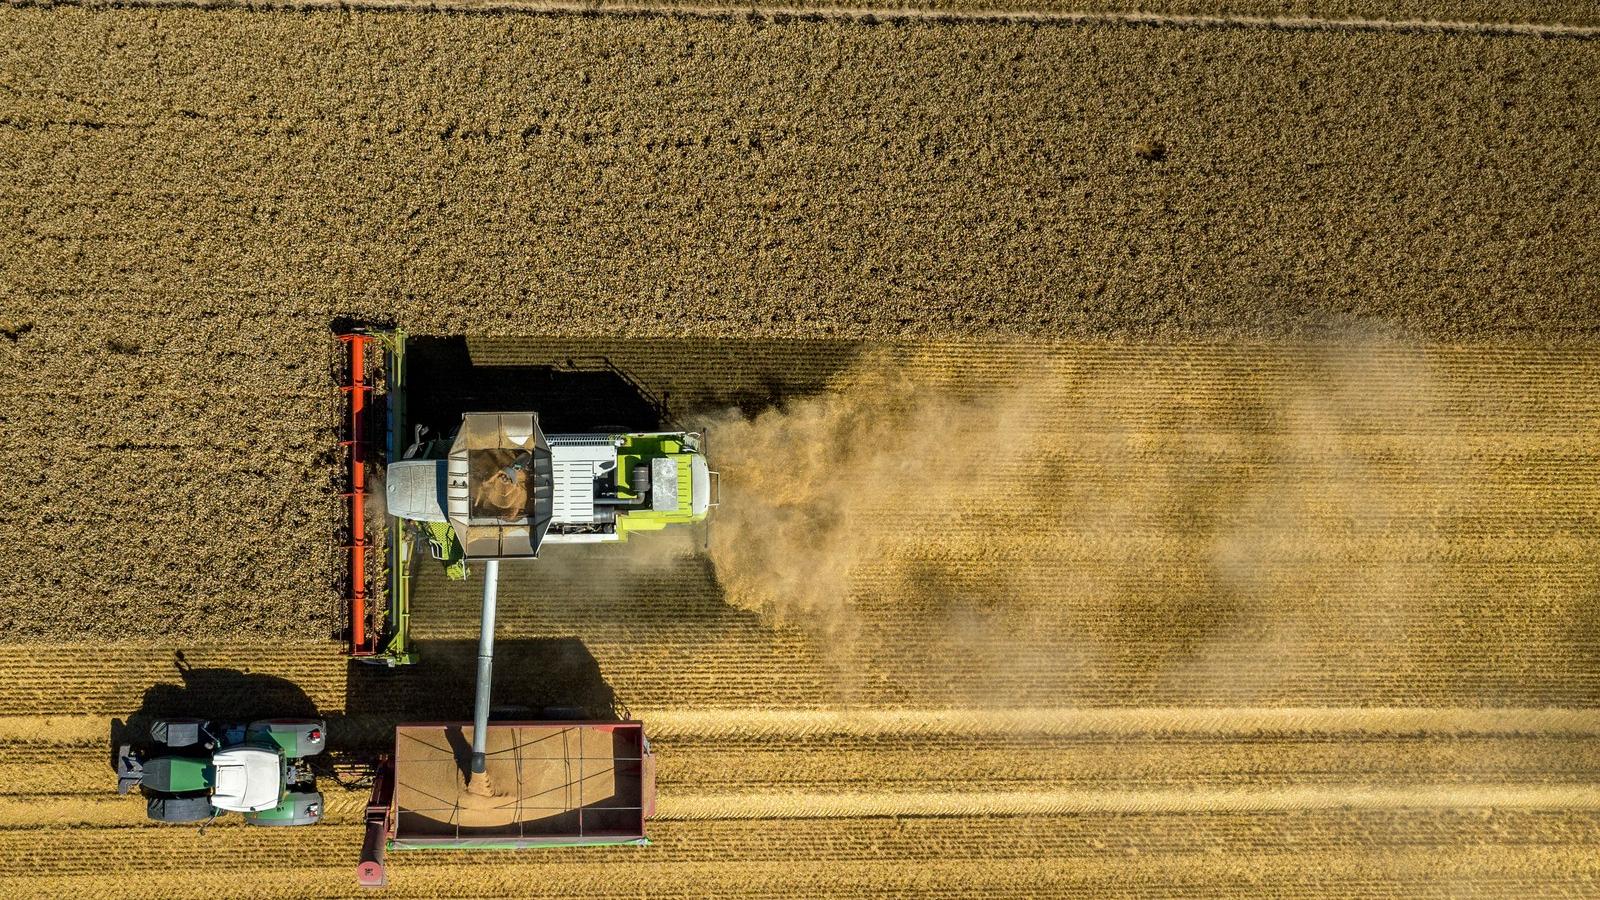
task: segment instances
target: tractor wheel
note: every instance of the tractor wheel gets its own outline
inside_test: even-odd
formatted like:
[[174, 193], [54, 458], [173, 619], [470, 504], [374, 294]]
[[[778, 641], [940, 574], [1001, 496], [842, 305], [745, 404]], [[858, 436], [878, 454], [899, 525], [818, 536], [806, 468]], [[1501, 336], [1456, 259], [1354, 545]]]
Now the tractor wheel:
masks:
[[200, 743], [206, 720], [194, 718], [155, 719], [150, 726], [150, 736], [157, 744], [171, 748], [184, 748]]
[[150, 796], [147, 801], [147, 815], [152, 820], [171, 823], [187, 823], [205, 820], [214, 814], [207, 795], [182, 797], [166, 796]]

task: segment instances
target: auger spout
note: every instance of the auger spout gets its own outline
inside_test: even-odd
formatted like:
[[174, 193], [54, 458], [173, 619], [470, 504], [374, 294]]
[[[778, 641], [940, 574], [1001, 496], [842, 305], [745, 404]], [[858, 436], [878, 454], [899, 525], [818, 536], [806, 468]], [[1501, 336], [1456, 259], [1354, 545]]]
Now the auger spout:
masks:
[[486, 746], [492, 682], [492, 666], [494, 650], [494, 633], [496, 620], [497, 587], [499, 560], [491, 559], [485, 562], [481, 620], [474, 707], [471, 772], [475, 774], [484, 774], [486, 766]]

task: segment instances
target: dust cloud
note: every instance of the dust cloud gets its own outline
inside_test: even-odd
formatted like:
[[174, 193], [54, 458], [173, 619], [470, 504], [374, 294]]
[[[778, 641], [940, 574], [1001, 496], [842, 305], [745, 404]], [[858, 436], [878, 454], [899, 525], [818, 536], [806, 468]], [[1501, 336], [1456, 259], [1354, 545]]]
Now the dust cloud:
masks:
[[810, 628], [831, 639], [847, 638], [858, 626], [852, 603], [856, 573], [863, 564], [883, 557], [895, 534], [875, 513], [900, 507], [917, 519], [942, 507], [951, 512], [966, 477], [983, 459], [983, 447], [1002, 439], [1003, 413], [983, 398], [965, 398], [917, 380], [885, 356], [861, 366], [846, 389], [745, 418], [729, 413], [711, 426], [721, 477], [721, 495], [710, 538], [710, 555], [730, 604], [761, 613], [779, 624]]
[[1502, 586], [1478, 582], [1488, 556], [1516, 551], [1483, 539], [1484, 522], [1514, 518], [1533, 531], [1551, 526], [1551, 498], [1527, 495], [1497, 461], [1538, 449], [1518, 446], [1542, 438], [1474, 407], [1486, 397], [1500, 408], [1493, 377], [1462, 376], [1428, 351], [1370, 335], [1317, 345], [1191, 348], [996, 348], [945, 358], [939, 349], [880, 353], [841, 378], [838, 389], [746, 417], [731, 414], [712, 424], [714, 467], [721, 471], [721, 500], [710, 531], [710, 557], [729, 604], [811, 632], [829, 654], [923, 698], [932, 693], [957, 701], [1040, 703], [1071, 694], [1090, 702], [1290, 703], [1302, 697], [1403, 697], [1409, 670], [1453, 666], [1473, 693], [1492, 699], [1496, 675], [1471, 685], [1481, 653], [1512, 649], [1553, 623], [1507, 616]]
[[[1019, 521], [1035, 526], [1064, 518], [1062, 480], [1050, 465], [1062, 436], [1052, 409], [1079, 390], [1070, 373], [1037, 367], [996, 380], [992, 371], [931, 370], [884, 351], [858, 364], [839, 390], [745, 417], [730, 414], [710, 426], [723, 490], [711, 531], [709, 553], [729, 604], [757, 612], [774, 624], [808, 630], [843, 675], [842, 690], [855, 688], [863, 671], [916, 681], [918, 694], [970, 695], [1011, 677], [1036, 681], [1039, 670], [1078, 657], [1081, 648], [1030, 639], [1028, 622], [1042, 606], [1056, 605], [1065, 584], [1042, 585], [1021, 575], [1028, 562], [1010, 558]], [[1048, 543], [1025, 553], [1050, 553]]]

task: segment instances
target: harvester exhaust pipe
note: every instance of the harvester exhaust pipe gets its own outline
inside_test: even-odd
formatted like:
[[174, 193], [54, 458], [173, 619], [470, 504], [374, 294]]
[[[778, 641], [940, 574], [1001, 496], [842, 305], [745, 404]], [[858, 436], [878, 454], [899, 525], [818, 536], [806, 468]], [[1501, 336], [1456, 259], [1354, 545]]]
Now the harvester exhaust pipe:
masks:
[[477, 662], [477, 674], [474, 709], [471, 767], [472, 774], [483, 774], [486, 768], [486, 746], [491, 693], [497, 594], [498, 560], [486, 560], [480, 631], [480, 641]]

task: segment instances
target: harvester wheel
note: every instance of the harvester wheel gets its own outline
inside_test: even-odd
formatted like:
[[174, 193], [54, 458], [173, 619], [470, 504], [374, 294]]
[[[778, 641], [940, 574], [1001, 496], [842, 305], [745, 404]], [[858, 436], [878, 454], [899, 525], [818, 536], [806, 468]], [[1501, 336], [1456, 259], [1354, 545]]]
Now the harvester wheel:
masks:
[[200, 821], [211, 817], [214, 814], [207, 795], [198, 796], [150, 796], [147, 801], [147, 815], [152, 820], [171, 823], [186, 823]]

